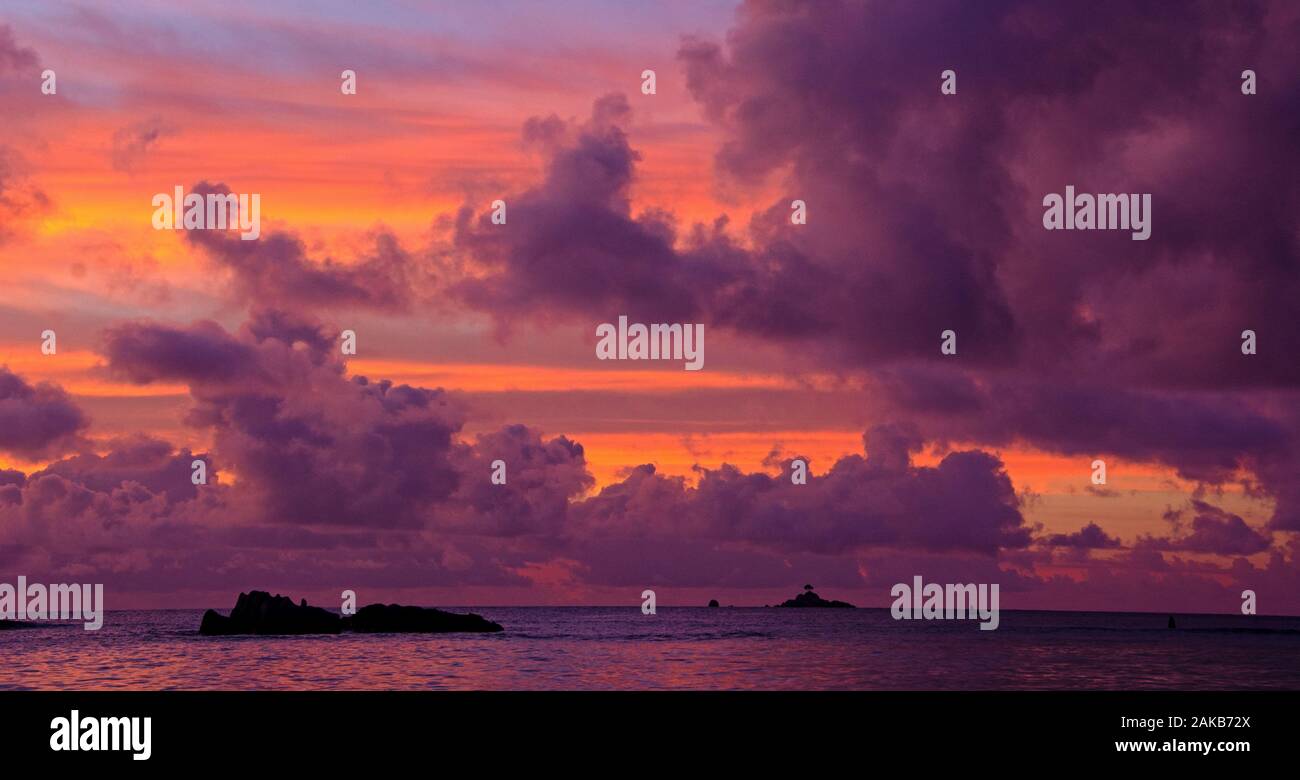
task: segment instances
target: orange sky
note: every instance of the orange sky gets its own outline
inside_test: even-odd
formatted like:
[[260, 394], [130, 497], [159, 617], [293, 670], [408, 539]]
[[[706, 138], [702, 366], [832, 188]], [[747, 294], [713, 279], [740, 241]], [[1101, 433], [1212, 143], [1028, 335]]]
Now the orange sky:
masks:
[[[718, 132], [701, 117], [673, 60], [672, 40], [657, 32], [581, 54], [519, 44], [530, 19], [502, 20], [496, 43], [517, 46], [508, 61], [434, 31], [412, 30], [404, 36], [351, 24], [345, 34], [364, 40], [382, 37], [384, 56], [368, 66], [336, 55], [337, 29], [329, 18], [292, 34], [277, 67], [253, 67], [236, 52], [223, 62], [212, 62], [185, 29], [158, 36], [137, 52], [121, 26], [91, 14], [79, 23], [108, 26], [84, 46], [59, 37], [62, 9], [32, 11], [14, 24], [18, 37], [60, 73], [57, 97], [32, 98], [5, 117], [5, 143], [20, 162], [21, 182], [46, 196], [49, 206], [8, 227], [14, 234], [0, 249], [6, 292], [0, 302], [0, 361], [30, 381], [62, 384], [92, 416], [95, 440], [146, 430], [183, 446], [205, 447], [201, 433], [184, 426], [185, 386], [136, 386], [104, 374], [96, 350], [99, 328], [118, 319], [148, 317], [182, 323], [209, 318], [237, 328], [242, 311], [221, 295], [224, 279], [176, 234], [151, 229], [151, 196], [206, 179], [262, 195], [263, 232], [285, 230], [301, 235], [313, 257], [345, 261], [369, 244], [368, 232], [382, 225], [412, 252], [427, 246], [440, 220], [466, 204], [480, 211], [496, 197], [538, 181], [541, 161], [520, 142], [524, 119], [553, 112], [565, 119], [585, 117], [595, 94], [628, 93], [635, 115], [628, 134], [641, 155], [632, 211], [666, 208], [687, 224], [729, 214], [738, 239], [751, 215], [782, 195], [772, 184], [737, 193], [721, 191], [710, 173]], [[843, 378], [792, 374], [765, 365], [762, 349], [714, 349], [705, 373], [606, 367], [590, 360], [591, 335], [565, 326], [500, 342], [478, 315], [451, 311], [426, 320], [338, 311], [331, 321], [344, 328], [363, 322], [361, 354], [350, 362], [350, 373], [449, 389], [482, 414], [482, 429], [511, 418], [582, 442], [599, 489], [642, 462], [689, 478], [695, 465], [775, 471], [770, 455], [805, 455], [819, 473], [840, 457], [861, 452], [863, 427], [872, 419], [870, 392]], [[1068, 457], [1012, 447], [999, 452], [1018, 491], [1032, 493], [1025, 515], [1050, 531], [1070, 532], [1104, 515], [1108, 531], [1126, 540], [1167, 530], [1160, 513], [1183, 503], [1194, 486], [1159, 467], [1108, 459], [1110, 498], [1089, 493], [1090, 457]], [[1229, 491], [1219, 503], [1253, 524], [1265, 522], [1271, 505]], [[579, 416], [548, 400], [547, 393], [598, 393]], [[419, 51], [444, 44], [447, 69], [427, 73], [412, 63]], [[155, 129], [158, 138], [139, 150], [123, 149], [122, 135], [140, 127]], [[638, 75], [646, 67], [658, 68], [658, 95], [641, 96]], [[359, 95], [339, 94], [341, 68], [359, 69]], [[58, 331], [58, 355], [41, 356], [39, 334], [46, 326]], [[714, 32], [726, 9], [700, 10], [697, 26]], [[257, 35], [244, 42], [245, 54], [271, 44]], [[41, 464], [0, 459], [0, 467], [34, 468]], [[710, 413], [720, 403], [732, 413], [724, 420]], [[917, 461], [935, 463], [942, 453], [926, 452]], [[227, 13], [215, 5], [200, 13], [218, 16]]]

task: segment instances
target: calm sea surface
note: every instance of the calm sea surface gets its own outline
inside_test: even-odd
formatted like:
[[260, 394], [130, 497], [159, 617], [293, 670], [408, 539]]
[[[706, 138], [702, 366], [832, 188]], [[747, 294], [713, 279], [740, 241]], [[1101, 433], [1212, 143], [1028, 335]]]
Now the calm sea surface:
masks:
[[1300, 618], [1225, 616], [1178, 616], [1178, 630], [1166, 629], [1166, 615], [1002, 611], [1000, 629], [982, 633], [974, 621], [893, 621], [887, 609], [833, 610], [662, 608], [652, 617], [632, 608], [471, 608], [507, 629], [496, 635], [343, 635], [314, 637], [201, 637], [197, 632], [202, 610], [110, 611], [100, 632], [83, 631], [80, 625], [0, 632], [0, 689], [740, 689], [1251, 689], [1274, 688], [1300, 690]]

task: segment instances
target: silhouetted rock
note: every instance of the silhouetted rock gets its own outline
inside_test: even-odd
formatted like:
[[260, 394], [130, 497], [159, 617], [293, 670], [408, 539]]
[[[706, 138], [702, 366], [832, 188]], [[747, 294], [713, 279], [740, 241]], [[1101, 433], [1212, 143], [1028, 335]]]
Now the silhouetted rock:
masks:
[[1168, 619], [1167, 627], [1170, 629], [1175, 629], [1176, 625], [1174, 617], [1171, 615]]
[[230, 619], [220, 614], [212, 609], [207, 609], [203, 615], [199, 630], [200, 634], [205, 635], [224, 635], [236, 633], [230, 625]]
[[4, 619], [0, 619], [0, 630], [38, 629], [43, 628], [57, 627], [59, 624], [43, 623], [37, 623]]
[[202, 635], [229, 635], [336, 634], [348, 630], [364, 633], [393, 633], [498, 632], [504, 630], [501, 626], [476, 614], [461, 614], [410, 606], [374, 604], [361, 608], [355, 615], [343, 617], [322, 608], [308, 606], [305, 599], [296, 604], [290, 598], [261, 591], [240, 594], [229, 618], [211, 609], [204, 613], [199, 630]]
[[852, 604], [836, 600], [823, 600], [815, 591], [807, 590], [794, 598], [784, 602], [778, 607], [809, 608], [856, 608]]
[[290, 598], [279, 595], [274, 596], [262, 591], [253, 591], [239, 594], [237, 602], [228, 618], [210, 609], [203, 616], [199, 634], [210, 635], [229, 635], [248, 634], [271, 635], [306, 634], [336, 634], [341, 632], [343, 626], [340, 616], [322, 608], [307, 606], [305, 600], [295, 605]]
[[720, 606], [719, 602], [715, 599], [709, 601], [708, 607], [712, 608], [716, 608]]
[[343, 618], [345, 628], [360, 633], [396, 633], [499, 632], [503, 630], [502, 626], [473, 613], [467, 614], [452, 613], [436, 609], [412, 606], [373, 604], [361, 608], [354, 615]]

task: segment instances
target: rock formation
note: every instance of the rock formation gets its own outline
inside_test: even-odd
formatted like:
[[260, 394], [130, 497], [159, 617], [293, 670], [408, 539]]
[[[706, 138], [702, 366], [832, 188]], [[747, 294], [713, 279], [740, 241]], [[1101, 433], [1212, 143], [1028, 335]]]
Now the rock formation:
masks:
[[336, 634], [342, 632], [342, 621], [338, 615], [322, 608], [307, 606], [304, 599], [300, 605], [281, 595], [272, 596], [263, 590], [239, 594], [237, 601], [228, 618], [210, 609], [203, 615], [199, 633], [206, 635], [258, 634], [267, 635], [321, 634]]
[[355, 615], [343, 617], [344, 627], [358, 633], [404, 633], [409, 632], [432, 633], [461, 632], [499, 632], [503, 630], [501, 626], [476, 614], [458, 614], [435, 609], [412, 606], [373, 604], [360, 608]]
[[825, 600], [807, 586], [804, 592], [791, 599], [777, 606], [782, 607], [805, 608], [856, 608], [851, 603], [835, 600]]
[[499, 624], [487, 620], [476, 614], [460, 614], [412, 606], [372, 604], [361, 608], [355, 615], [342, 617], [326, 609], [308, 606], [304, 598], [297, 604], [287, 597], [260, 591], [240, 594], [228, 618], [211, 609], [204, 612], [199, 634], [216, 636], [253, 634], [258, 635], [334, 634], [347, 630], [359, 633], [411, 632], [432, 633], [461, 632], [498, 632], [503, 630]]

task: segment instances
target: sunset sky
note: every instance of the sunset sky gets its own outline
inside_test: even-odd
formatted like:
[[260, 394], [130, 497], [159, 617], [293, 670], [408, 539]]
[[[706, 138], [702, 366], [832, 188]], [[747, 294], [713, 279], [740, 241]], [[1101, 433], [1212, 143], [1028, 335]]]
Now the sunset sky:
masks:
[[[239, 590], [266, 589], [330, 606], [349, 588], [362, 600], [438, 604], [637, 604], [648, 587], [662, 606], [773, 603], [813, 582], [825, 596], [886, 607], [893, 582], [1001, 582], [1003, 608], [1238, 612], [1243, 588], [1257, 591], [1260, 613], [1300, 615], [1300, 52], [1300, 8], [1290, 2], [1164, 6], [1119, 3], [911, 3], [829, 2], [122, 3], [105, 6], [14, 1], [0, 19], [0, 577], [105, 584], [108, 607], [229, 606]], [[261, 195], [261, 237], [153, 229], [151, 198], [180, 186]], [[625, 314], [635, 322], [704, 324], [706, 368], [687, 372], [679, 361], [598, 361], [595, 327]], [[1042, 198], [1069, 185], [1083, 192], [1152, 194], [1152, 237], [1134, 242], [1127, 231], [1044, 231]], [[811, 463], [809, 484], [790, 484], [792, 458]], [[209, 463], [209, 485], [190, 484], [193, 459]], [[790, 224], [791, 199], [807, 201], [807, 225]], [[957, 71], [957, 95], [940, 94], [940, 71]], [[342, 330], [356, 331], [358, 355], [339, 354]], [[493, 460], [507, 461], [507, 485], [489, 484]], [[958, 354], [940, 354], [940, 332], [956, 331]], [[1257, 71], [1258, 94], [1242, 95], [1242, 69]], [[357, 95], [341, 94], [342, 70], [357, 72]], [[1241, 353], [1243, 329], [1257, 332], [1258, 354]], [[57, 94], [41, 94], [43, 70], [56, 72]], [[41, 354], [44, 330], [57, 333], [57, 354]], [[507, 224], [490, 221], [495, 199], [507, 202]], [[1106, 461], [1107, 484], [1092, 484], [1094, 459]], [[656, 71], [656, 94], [641, 93], [643, 70]]]

